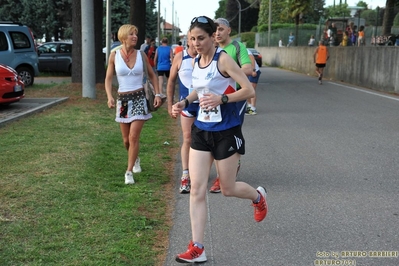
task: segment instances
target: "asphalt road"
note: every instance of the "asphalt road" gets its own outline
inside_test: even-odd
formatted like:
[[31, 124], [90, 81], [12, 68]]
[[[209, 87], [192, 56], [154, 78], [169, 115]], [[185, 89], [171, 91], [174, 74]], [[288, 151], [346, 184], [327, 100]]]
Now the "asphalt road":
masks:
[[[319, 86], [316, 78], [279, 69], [263, 67], [257, 90], [257, 105], [258, 115], [245, 117], [243, 131], [246, 142], [246, 153], [241, 160], [241, 168], [238, 179], [244, 180], [255, 187], [262, 185], [267, 188], [269, 211], [267, 218], [261, 224], [253, 221], [253, 208], [248, 200], [227, 198], [220, 194], [208, 194], [208, 219], [204, 246], [209, 260], [202, 265], [301, 266], [306, 265], [357, 265], [365, 266], [386, 265], [399, 265], [399, 116], [399, 97], [334, 82], [325, 81]], [[174, 260], [176, 253], [184, 252], [191, 237], [189, 213], [189, 195], [179, 195], [178, 190], [181, 167], [179, 162], [176, 166], [176, 209], [173, 215], [174, 225], [170, 233], [170, 245], [164, 266], [181, 265]], [[385, 250], [392, 253], [373, 253]], [[214, 174], [214, 170], [209, 182], [210, 187]]]

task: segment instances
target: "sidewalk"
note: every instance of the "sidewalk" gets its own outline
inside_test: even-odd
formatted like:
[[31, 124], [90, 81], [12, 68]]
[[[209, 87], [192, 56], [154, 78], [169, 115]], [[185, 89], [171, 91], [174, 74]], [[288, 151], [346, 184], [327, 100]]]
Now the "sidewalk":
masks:
[[49, 84], [56, 83], [71, 82], [71, 76], [68, 76], [64, 77], [35, 77], [34, 83], [39, 84]]

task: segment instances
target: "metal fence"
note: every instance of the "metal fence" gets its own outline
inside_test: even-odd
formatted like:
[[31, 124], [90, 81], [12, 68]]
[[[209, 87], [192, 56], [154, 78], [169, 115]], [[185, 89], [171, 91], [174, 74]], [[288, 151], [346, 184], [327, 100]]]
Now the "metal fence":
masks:
[[[317, 43], [323, 33], [324, 27], [326, 26], [319, 26], [314, 30], [302, 29], [299, 25], [298, 36], [294, 36], [297, 40], [298, 46], [307, 46], [311, 35], [314, 35]], [[291, 32], [295, 35], [295, 28], [282, 28], [280, 29], [276, 29], [271, 31], [270, 38], [270, 47], [274, 47], [279, 45], [280, 38], [282, 39], [284, 46], [287, 46], [289, 36]], [[375, 45], [371, 43], [372, 37], [382, 35], [382, 26], [377, 27], [373, 26], [366, 26], [364, 32], [365, 30], [366, 46]], [[269, 43], [268, 36], [268, 31], [264, 32], [257, 33], [256, 38], [256, 42], [259, 47], [267, 47]], [[397, 35], [399, 34], [399, 27], [391, 27], [391, 33]]]

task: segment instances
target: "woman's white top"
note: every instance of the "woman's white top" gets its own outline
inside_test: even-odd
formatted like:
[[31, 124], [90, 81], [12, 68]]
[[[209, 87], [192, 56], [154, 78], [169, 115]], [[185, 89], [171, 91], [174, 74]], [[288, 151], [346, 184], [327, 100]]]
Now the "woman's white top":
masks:
[[116, 51], [115, 60], [115, 69], [119, 86], [118, 91], [119, 93], [126, 92], [134, 91], [143, 88], [143, 77], [144, 73], [142, 57], [140, 52], [136, 51], [137, 55], [135, 65], [130, 69], [122, 57], [120, 49]]

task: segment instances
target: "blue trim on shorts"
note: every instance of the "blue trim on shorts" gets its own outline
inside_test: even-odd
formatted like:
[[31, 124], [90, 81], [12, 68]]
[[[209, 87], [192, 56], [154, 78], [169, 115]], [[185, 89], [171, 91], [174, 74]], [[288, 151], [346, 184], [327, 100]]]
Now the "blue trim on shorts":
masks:
[[253, 75], [248, 76], [250, 82], [253, 83], [257, 84], [260, 76], [261, 72], [259, 69], [256, 73], [257, 73], [256, 77], [251, 76]]

